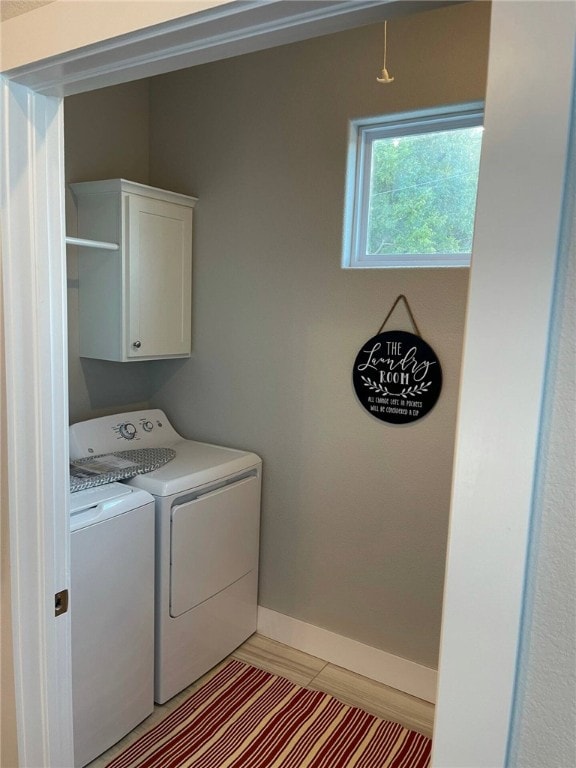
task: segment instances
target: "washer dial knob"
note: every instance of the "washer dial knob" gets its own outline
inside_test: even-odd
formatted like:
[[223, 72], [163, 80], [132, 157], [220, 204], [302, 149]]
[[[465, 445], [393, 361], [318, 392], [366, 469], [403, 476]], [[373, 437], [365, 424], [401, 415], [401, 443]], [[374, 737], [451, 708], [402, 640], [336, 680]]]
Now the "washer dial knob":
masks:
[[135, 425], [130, 422], [120, 424], [119, 429], [119, 433], [121, 437], [128, 440], [132, 440], [136, 437], [137, 431]]

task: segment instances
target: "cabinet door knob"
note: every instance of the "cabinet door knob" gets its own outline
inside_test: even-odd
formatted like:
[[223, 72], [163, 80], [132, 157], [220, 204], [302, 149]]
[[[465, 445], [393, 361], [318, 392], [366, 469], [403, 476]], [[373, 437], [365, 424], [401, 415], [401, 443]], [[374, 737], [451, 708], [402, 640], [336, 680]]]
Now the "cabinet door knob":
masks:
[[141, 342], [139, 341], [135, 341], [132, 346], [137, 349], [139, 349], [141, 346]]

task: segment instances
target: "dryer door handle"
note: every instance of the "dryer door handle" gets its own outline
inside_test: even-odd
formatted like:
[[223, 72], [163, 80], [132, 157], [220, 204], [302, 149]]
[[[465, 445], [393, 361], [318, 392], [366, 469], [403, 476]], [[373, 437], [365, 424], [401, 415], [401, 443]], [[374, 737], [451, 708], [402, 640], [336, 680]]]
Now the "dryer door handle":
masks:
[[205, 489], [190, 493], [180, 497], [174, 501], [173, 508], [181, 504], [207, 497], [220, 491], [225, 488], [229, 488], [235, 485], [239, 485], [252, 478], [258, 476], [258, 469], [253, 469], [242, 474], [217, 483], [212, 483]]

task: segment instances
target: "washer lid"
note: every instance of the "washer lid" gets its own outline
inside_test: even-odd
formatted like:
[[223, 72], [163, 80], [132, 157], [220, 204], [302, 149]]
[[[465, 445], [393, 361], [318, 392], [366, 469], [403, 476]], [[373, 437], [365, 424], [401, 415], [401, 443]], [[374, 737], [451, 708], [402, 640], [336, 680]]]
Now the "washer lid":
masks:
[[176, 451], [176, 458], [162, 467], [152, 472], [139, 475], [127, 481], [129, 485], [143, 489], [156, 496], [168, 496], [202, 486], [261, 465], [261, 459], [253, 453], [187, 440], [182, 440], [171, 444], [171, 448]]
[[122, 483], [112, 483], [100, 486], [76, 492], [70, 494], [70, 527], [71, 531], [104, 521], [116, 516], [143, 506], [148, 503], [153, 501], [152, 497], [144, 491], [136, 488], [132, 488]]

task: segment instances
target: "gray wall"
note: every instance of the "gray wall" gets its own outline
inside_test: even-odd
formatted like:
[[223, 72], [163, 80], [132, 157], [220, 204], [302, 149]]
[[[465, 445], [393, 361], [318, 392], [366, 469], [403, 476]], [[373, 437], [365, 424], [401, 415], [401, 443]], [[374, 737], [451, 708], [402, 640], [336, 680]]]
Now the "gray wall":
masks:
[[[67, 183], [110, 178], [124, 178], [147, 184], [149, 179], [148, 80], [132, 83], [69, 97], [65, 101], [65, 170]], [[76, 247], [67, 247], [69, 378], [69, 405], [71, 422], [77, 421], [114, 411], [129, 410], [135, 407], [145, 406], [151, 391], [150, 365], [145, 363], [123, 364], [83, 359], [79, 358], [78, 335], [78, 274], [77, 251]], [[77, 231], [76, 208], [72, 194], [67, 190], [66, 203], [67, 234], [75, 235]]]
[[[396, 20], [389, 25], [389, 71], [397, 80], [386, 87], [375, 82], [382, 65], [382, 26], [377, 25], [207, 65], [153, 79], [150, 86], [150, 183], [199, 196], [195, 224], [193, 311], [193, 355], [189, 361], [158, 363], [154, 370], [158, 390], [151, 401], [166, 410], [184, 435], [255, 450], [264, 460], [261, 605], [431, 667], [437, 660], [458, 382], [468, 274], [466, 270], [345, 271], [340, 268], [343, 200], [348, 120], [353, 117], [484, 98], [490, 5], [478, 2]], [[408, 427], [392, 427], [372, 419], [357, 403], [351, 387], [351, 365], [362, 343], [377, 331], [392, 302], [401, 292], [407, 295], [423, 335], [436, 351], [444, 369], [444, 388], [437, 406], [425, 419]], [[411, 330], [400, 313], [393, 325]]]
[[574, 514], [576, 497], [575, 465], [576, 405], [575, 396], [576, 374], [576, 125], [572, 126], [571, 162], [568, 171], [564, 233], [557, 282], [556, 308], [551, 335], [551, 351], [546, 391], [542, 441], [537, 479], [533, 529], [526, 594], [515, 720], [512, 732], [512, 748], [510, 765], [519, 768], [562, 767], [576, 765], [576, 604], [574, 598], [576, 591], [576, 522]]

